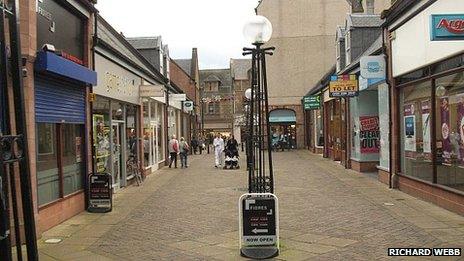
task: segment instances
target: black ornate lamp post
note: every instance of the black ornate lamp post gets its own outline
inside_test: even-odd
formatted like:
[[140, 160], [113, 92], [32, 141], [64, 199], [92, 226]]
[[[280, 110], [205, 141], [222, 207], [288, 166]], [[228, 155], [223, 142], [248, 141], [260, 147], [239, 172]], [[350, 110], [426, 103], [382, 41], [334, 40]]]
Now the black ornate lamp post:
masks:
[[275, 48], [271, 47], [263, 48], [263, 45], [270, 40], [272, 33], [272, 26], [268, 19], [262, 16], [256, 16], [245, 25], [244, 32], [245, 37], [254, 45], [254, 48], [244, 48], [244, 55], [252, 55], [252, 77], [251, 88], [245, 93], [249, 102], [248, 122], [247, 155], [247, 166], [249, 177], [249, 193], [274, 193], [274, 188], [273, 167], [271, 145], [271, 135], [269, 121], [269, 114], [268, 93], [266, 71], [266, 55], [272, 55]]

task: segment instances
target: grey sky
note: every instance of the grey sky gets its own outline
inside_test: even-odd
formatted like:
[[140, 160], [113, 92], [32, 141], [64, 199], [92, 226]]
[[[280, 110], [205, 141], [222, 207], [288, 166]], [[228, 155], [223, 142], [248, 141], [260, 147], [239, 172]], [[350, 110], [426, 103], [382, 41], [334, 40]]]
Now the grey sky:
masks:
[[164, 44], [169, 44], [171, 58], [190, 58], [192, 46], [198, 48], [201, 69], [212, 68], [228, 68], [229, 58], [242, 58], [242, 47], [248, 45], [244, 39], [242, 33], [243, 25], [250, 16], [254, 14], [254, 8], [258, 5], [258, 0], [130, 0], [98, 0], [97, 7], [104, 18], [117, 30], [129, 37], [140, 36], [151, 36], [162, 35]]

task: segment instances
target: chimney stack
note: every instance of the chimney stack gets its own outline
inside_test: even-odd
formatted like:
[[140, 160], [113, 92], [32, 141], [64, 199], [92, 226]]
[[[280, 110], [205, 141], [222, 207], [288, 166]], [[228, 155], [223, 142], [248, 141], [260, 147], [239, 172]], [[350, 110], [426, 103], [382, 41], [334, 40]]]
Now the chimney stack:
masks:
[[348, 0], [351, 6], [351, 13], [364, 13], [364, 9], [362, 4], [362, 0]]
[[373, 15], [375, 12], [375, 0], [366, 0], [366, 14]]

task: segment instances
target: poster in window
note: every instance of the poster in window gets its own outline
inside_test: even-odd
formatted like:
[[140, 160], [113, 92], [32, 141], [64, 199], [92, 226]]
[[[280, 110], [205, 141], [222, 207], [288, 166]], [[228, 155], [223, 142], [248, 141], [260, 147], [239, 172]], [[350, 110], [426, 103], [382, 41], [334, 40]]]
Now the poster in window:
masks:
[[460, 164], [464, 164], [464, 97], [460, 97], [459, 100], [457, 108], [458, 116], [458, 120], [457, 124], [458, 124], [457, 128], [459, 133], [459, 156], [458, 154]]
[[421, 103], [422, 115], [422, 122], [423, 152], [426, 153], [431, 153], [431, 129], [430, 116], [431, 118], [430, 112], [430, 108], [431, 108], [429, 99]]
[[93, 135], [96, 158], [95, 157], [96, 165], [96, 169], [97, 173], [102, 173], [107, 172], [108, 168], [108, 160], [110, 153], [110, 145], [109, 134], [110, 130], [108, 126], [105, 126], [105, 120], [104, 115], [99, 115], [95, 114], [97, 115], [93, 115]]
[[440, 101], [441, 129], [442, 143], [443, 159], [444, 163], [451, 163], [451, 153], [452, 149], [450, 137], [450, 118], [449, 103], [449, 99], [448, 97], [444, 97], [440, 99]]
[[379, 123], [379, 116], [364, 116], [360, 118], [360, 149], [362, 154], [368, 154], [379, 153], [380, 149], [379, 136], [380, 138]]
[[405, 138], [405, 142], [404, 147], [405, 145], [405, 151], [416, 152], [417, 148], [416, 143], [416, 132], [415, 117], [414, 113], [415, 107], [414, 109], [414, 104], [409, 104], [404, 106], [404, 114]]

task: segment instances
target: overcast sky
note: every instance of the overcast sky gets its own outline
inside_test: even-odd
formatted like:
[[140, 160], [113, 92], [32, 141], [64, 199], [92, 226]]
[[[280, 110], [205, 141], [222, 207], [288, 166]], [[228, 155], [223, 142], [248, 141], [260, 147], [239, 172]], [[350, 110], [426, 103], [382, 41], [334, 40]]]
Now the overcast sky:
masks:
[[153, 36], [162, 35], [164, 44], [169, 44], [171, 58], [177, 59], [182, 58], [190, 58], [192, 46], [198, 48], [200, 64], [200, 69], [219, 68], [228, 68], [230, 58], [244, 58], [241, 54], [244, 46], [248, 45], [244, 39], [242, 33], [243, 25], [249, 17], [254, 14], [254, 8], [258, 5], [258, 0], [130, 0], [98, 0], [97, 7], [102, 15], [116, 30], [124, 33], [126, 37], [145, 36]]

